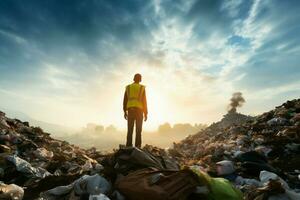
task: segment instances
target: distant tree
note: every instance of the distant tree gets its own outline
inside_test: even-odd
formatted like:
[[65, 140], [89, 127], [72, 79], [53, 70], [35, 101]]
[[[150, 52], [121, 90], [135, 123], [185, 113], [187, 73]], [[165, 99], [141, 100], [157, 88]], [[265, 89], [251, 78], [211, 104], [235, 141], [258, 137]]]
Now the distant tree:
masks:
[[191, 124], [187, 123], [176, 123], [178, 124], [174, 124], [173, 129], [174, 132], [180, 133], [184, 133], [193, 132], [195, 129]]
[[159, 125], [158, 130], [159, 133], [168, 133], [172, 131], [172, 128], [170, 124], [169, 123], [165, 123], [161, 125]]
[[195, 123], [194, 127], [198, 130], [199, 130], [199, 131], [204, 129], [208, 127], [208, 125], [207, 124], [203, 124], [199, 123], [200, 124]]
[[93, 123], [88, 123], [86, 126], [87, 129], [90, 130], [95, 130], [95, 128], [97, 125]]
[[158, 133], [166, 135], [169, 135], [181, 137], [185, 135], [194, 134], [203, 129], [206, 128], [206, 125], [201, 124], [197, 124], [193, 125], [189, 123], [177, 123], [173, 125], [173, 128], [169, 123], [165, 123], [161, 125], [160, 125], [158, 129]]
[[109, 125], [109, 126], [105, 128], [105, 133], [117, 133], [118, 131], [116, 127], [112, 125]]
[[98, 133], [100, 133], [104, 132], [104, 126], [100, 125], [98, 125], [95, 127], [95, 131]]

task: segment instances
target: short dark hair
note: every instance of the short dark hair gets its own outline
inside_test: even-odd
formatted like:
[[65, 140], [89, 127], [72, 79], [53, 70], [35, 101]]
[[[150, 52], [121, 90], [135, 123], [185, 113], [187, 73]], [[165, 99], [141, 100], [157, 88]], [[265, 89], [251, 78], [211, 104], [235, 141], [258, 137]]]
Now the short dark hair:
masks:
[[141, 82], [142, 78], [141, 74], [138, 73], [134, 75], [134, 79], [132, 79], [136, 82]]

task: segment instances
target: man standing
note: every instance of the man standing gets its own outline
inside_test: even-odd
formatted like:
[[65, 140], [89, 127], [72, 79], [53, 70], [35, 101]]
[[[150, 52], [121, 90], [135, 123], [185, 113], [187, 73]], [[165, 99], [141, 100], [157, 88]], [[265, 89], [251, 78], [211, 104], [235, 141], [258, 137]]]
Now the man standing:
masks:
[[143, 120], [143, 116], [145, 121], [147, 120], [147, 113], [148, 115], [147, 106], [147, 102], [146, 97], [145, 86], [140, 84], [142, 80], [142, 78], [141, 74], [135, 74], [134, 78], [134, 82], [131, 84], [126, 86], [123, 102], [124, 117], [127, 121], [127, 129], [128, 127], [127, 135], [127, 139], [126, 146], [132, 146], [132, 140], [134, 124], [136, 125], [135, 127], [136, 131], [135, 146], [139, 148], [141, 147], [142, 140], [141, 136]]

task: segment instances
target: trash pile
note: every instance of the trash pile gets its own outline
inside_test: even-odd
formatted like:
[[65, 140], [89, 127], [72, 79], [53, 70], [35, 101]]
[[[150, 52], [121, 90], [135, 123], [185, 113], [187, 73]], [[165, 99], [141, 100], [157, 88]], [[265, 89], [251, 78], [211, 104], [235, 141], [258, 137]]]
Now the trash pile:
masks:
[[50, 134], [46, 133], [39, 127], [31, 127], [28, 122], [22, 122], [16, 119], [7, 118], [3, 112], [0, 112], [0, 199], [32, 199], [39, 196], [41, 191], [44, 191], [60, 185], [67, 185], [87, 174], [94, 175], [101, 171], [104, 167], [99, 163], [105, 156], [93, 149], [84, 150], [67, 142], [54, 139], [50, 137]]
[[0, 199], [17, 200], [62, 200], [127, 200], [154, 200], [200, 199], [212, 199], [223, 196], [228, 199], [242, 199], [242, 193], [227, 180], [218, 178], [213, 178], [199, 168], [193, 167], [180, 167], [175, 160], [168, 156], [167, 152], [163, 149], [147, 145], [142, 149], [131, 147], [125, 147], [121, 145], [119, 149], [110, 154], [103, 155], [95, 149], [85, 150], [64, 141], [57, 140], [52, 138], [40, 128], [30, 126], [28, 122], [22, 122], [16, 119], [7, 118], [1, 111], [0, 116]]
[[214, 177], [223, 177], [231, 182], [244, 193], [244, 198], [249, 199], [266, 199], [270, 196], [273, 197], [268, 199], [300, 199], [300, 99], [288, 101], [272, 110], [256, 117], [246, 117], [239, 123], [235, 120], [231, 124], [233, 112], [228, 114], [219, 122], [214, 124], [194, 135], [190, 136], [178, 143], [174, 143], [174, 147], [169, 150], [170, 155], [182, 165], [192, 166], [194, 165], [200, 167], [209, 174]]
[[221, 121], [214, 123], [209, 127], [212, 129], [224, 129], [231, 126], [236, 125], [242, 124], [253, 120], [253, 117], [242, 114], [237, 112], [237, 108], [242, 106], [245, 102], [245, 100], [241, 92], [236, 92], [235, 94], [234, 92], [230, 100], [230, 104], [228, 106], [228, 113], [222, 117]]
[[209, 127], [214, 128], [224, 129], [234, 125], [237, 125], [252, 121], [255, 118], [251, 116], [250, 116], [235, 112], [228, 112], [226, 115], [225, 114], [221, 120], [221, 121], [214, 123]]
[[256, 117], [243, 116], [233, 112], [226, 115], [222, 121], [214, 124], [195, 135], [188, 137], [180, 143], [175, 144], [172, 149], [167, 150], [147, 145], [141, 149], [133, 147], [126, 147], [122, 145], [112, 153], [104, 155], [94, 148], [85, 150], [67, 142], [54, 139], [40, 128], [30, 126], [28, 122], [22, 122], [16, 119], [7, 118], [4, 113], [0, 112], [0, 199], [23, 200], [128, 200], [225, 200], [230, 199], [235, 200], [286, 199], [295, 200], [300, 198], [300, 99], [289, 101], [273, 110]]

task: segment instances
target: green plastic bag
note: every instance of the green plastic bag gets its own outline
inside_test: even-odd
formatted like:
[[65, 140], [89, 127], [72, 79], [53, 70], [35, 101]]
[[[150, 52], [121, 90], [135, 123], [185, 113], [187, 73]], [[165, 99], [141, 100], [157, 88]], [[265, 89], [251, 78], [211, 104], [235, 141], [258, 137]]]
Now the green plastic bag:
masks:
[[243, 195], [241, 191], [233, 186], [229, 180], [222, 178], [213, 178], [204, 172], [200, 171], [201, 170], [192, 169], [193, 172], [197, 174], [199, 178], [199, 182], [208, 187], [209, 191], [207, 195], [207, 199], [210, 200], [243, 200]]
[[210, 185], [209, 184], [210, 192], [208, 195], [208, 199], [211, 200], [241, 200], [243, 199], [243, 195], [241, 191], [233, 187], [233, 186], [228, 180], [221, 178], [211, 178]]

